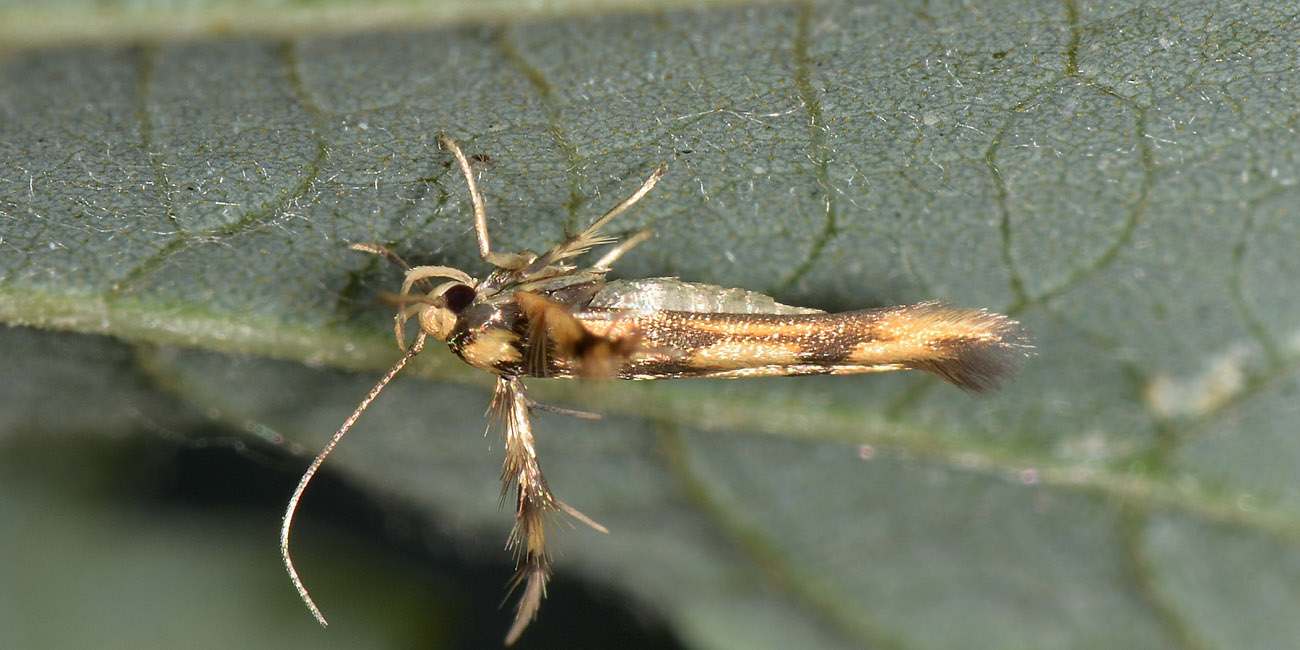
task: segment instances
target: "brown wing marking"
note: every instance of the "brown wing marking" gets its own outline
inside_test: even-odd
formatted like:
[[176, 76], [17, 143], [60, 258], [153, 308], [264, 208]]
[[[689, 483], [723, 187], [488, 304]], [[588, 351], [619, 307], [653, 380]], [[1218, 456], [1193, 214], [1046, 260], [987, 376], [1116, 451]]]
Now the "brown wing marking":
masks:
[[742, 314], [710, 312], [587, 310], [575, 316], [591, 336], [616, 338], [626, 332], [636, 332], [640, 346], [633, 357], [619, 367], [619, 376], [630, 379], [655, 379], [681, 377], [709, 377], [728, 378], [812, 374], [844, 374], [909, 369], [929, 371], [962, 388], [978, 392], [996, 387], [999, 381], [1011, 376], [1030, 348], [1017, 321], [983, 310], [953, 308], [937, 303], [920, 304], [833, 314]]
[[641, 335], [635, 328], [617, 335], [603, 336], [593, 334], [563, 305], [535, 293], [521, 292], [515, 297], [528, 322], [529, 373], [538, 376], [546, 376], [550, 367], [558, 365], [571, 365], [578, 376], [597, 378], [617, 377], [619, 369], [630, 360], [640, 347]]

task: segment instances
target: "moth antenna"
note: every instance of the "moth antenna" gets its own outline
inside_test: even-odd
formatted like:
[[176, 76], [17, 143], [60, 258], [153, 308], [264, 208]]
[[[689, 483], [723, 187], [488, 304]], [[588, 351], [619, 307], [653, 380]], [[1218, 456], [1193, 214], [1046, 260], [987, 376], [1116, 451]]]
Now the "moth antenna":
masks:
[[[408, 320], [418, 315], [423, 305], [434, 304], [430, 296], [438, 289], [430, 286], [427, 280], [431, 278], [447, 278], [471, 286], [475, 284], [475, 280], [459, 269], [442, 266], [421, 266], [408, 269], [400, 293], [396, 295], [390, 294], [381, 294], [381, 298], [394, 305], [403, 305], [395, 317], [394, 333], [400, 349], [406, 349], [405, 327]], [[424, 294], [412, 294], [411, 289], [418, 286]]]
[[[382, 300], [401, 307], [395, 319], [395, 335], [399, 348], [405, 349], [405, 323], [419, 312], [420, 306], [409, 304], [416, 302], [428, 302], [426, 296], [434, 290], [428, 279], [440, 277], [449, 278], [472, 285], [475, 281], [462, 271], [453, 268], [441, 266], [426, 266], [412, 267], [403, 259], [388, 248], [373, 244], [355, 243], [348, 246], [352, 250], [383, 256], [404, 270], [405, 276], [400, 294], [381, 294]], [[412, 295], [412, 287], [418, 288], [422, 295]]]
[[289, 501], [283, 517], [280, 535], [280, 547], [283, 563], [299, 596], [322, 626], [328, 626], [327, 621], [309, 594], [292, 561], [289, 545], [292, 522], [303, 493], [323, 463], [367, 408], [373, 402], [386, 386], [424, 346], [426, 335], [421, 331], [400, 360], [385, 374], [334, 434], [322, 450], [314, 459], [302, 476]]

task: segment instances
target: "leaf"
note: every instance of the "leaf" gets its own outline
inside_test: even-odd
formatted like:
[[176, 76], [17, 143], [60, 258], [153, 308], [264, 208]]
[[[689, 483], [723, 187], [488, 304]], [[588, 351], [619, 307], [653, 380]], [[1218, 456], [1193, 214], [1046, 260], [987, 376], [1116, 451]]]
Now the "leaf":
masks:
[[[322, 443], [397, 354], [379, 294], [399, 285], [397, 272], [345, 243], [388, 243], [412, 260], [479, 272], [464, 186], [434, 137], [442, 129], [477, 156], [496, 249], [541, 249], [600, 214], [664, 161], [670, 175], [616, 227], [658, 232], [619, 265], [623, 277], [669, 275], [773, 293], [784, 302], [834, 310], [933, 299], [1013, 313], [1036, 338], [1037, 355], [1001, 394], [975, 400], [924, 376], [892, 376], [620, 385], [533, 382], [541, 399], [610, 414], [600, 422], [541, 417], [539, 451], [556, 494], [611, 528], [612, 535], [566, 534], [558, 571], [614, 585], [666, 619], [689, 647], [1275, 648], [1300, 635], [1300, 488], [1295, 413], [1300, 222], [1296, 213], [1296, 39], [1285, 7], [1067, 3], [1059, 6], [774, 5], [568, 17], [505, 26], [296, 34], [287, 26], [260, 38], [225, 37], [144, 45], [64, 43], [8, 52], [1, 69], [0, 314], [6, 322], [71, 333], [36, 345], [22, 329], [6, 333], [11, 362], [4, 434], [127, 431], [145, 414], [193, 432], [203, 419], [163, 407], [188, 403], [233, 428], [256, 422], [309, 449]], [[329, 466], [374, 491], [413, 504], [456, 535], [501, 545], [510, 522], [496, 508], [497, 455], [481, 437], [487, 380], [438, 350], [369, 410]], [[105, 345], [85, 334], [111, 334], [134, 350], [79, 373], [78, 352]]]

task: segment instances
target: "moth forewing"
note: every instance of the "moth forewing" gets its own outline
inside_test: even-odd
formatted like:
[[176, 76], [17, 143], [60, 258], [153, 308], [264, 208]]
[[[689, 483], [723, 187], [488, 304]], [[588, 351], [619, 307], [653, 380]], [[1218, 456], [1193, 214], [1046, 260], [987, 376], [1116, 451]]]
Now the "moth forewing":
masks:
[[[410, 266], [386, 248], [367, 244], [353, 245], [356, 250], [384, 255], [406, 272], [396, 303], [395, 334], [404, 355], [353, 412], [304, 474], [288, 505], [281, 534], [282, 559], [300, 596], [323, 625], [325, 621], [300, 581], [289, 555], [289, 530], [299, 499], [321, 464], [384, 387], [424, 345], [427, 336], [443, 341], [465, 362], [498, 375], [490, 412], [491, 425], [504, 437], [506, 453], [502, 471], [502, 502], [513, 501], [516, 519], [507, 543], [516, 555], [517, 571], [510, 588], [521, 592], [506, 644], [514, 643], [537, 614], [551, 570], [547, 527], [562, 513], [605, 533], [605, 528], [553, 496], [540, 467], [531, 422], [532, 409], [567, 412], [531, 402], [521, 377], [611, 377], [642, 380], [688, 377], [746, 377], [817, 374], [843, 374], [905, 369], [926, 370], [968, 390], [984, 390], [1011, 375], [1028, 346], [1015, 320], [982, 310], [960, 309], [933, 302], [833, 314], [781, 304], [767, 295], [668, 278], [606, 282], [610, 264], [651, 236], [644, 230], [618, 243], [600, 230], [648, 194], [667, 170], [660, 165], [639, 188], [588, 227], [539, 255], [492, 251], [485, 208], [468, 158], [448, 136], [438, 135], [457, 161], [469, 190], [480, 257], [494, 268], [480, 281], [457, 269], [439, 266]], [[569, 262], [595, 245], [615, 244], [591, 266], [581, 268]], [[406, 322], [415, 318], [421, 329], [410, 348], [405, 345]], [[450, 280], [435, 287], [431, 278]]]
[[660, 277], [632, 280], [614, 280], [606, 282], [585, 306], [590, 309], [607, 309], [651, 312], [660, 311], [755, 314], [804, 314], [825, 313], [817, 309], [785, 305], [766, 295], [748, 290]]
[[649, 379], [699, 377], [725, 378], [821, 374], [847, 374], [905, 369], [927, 370], [969, 390], [989, 389], [1011, 373], [1023, 348], [1015, 321], [980, 310], [955, 309], [934, 303], [841, 313], [753, 314], [668, 311], [587, 310], [574, 315], [596, 337], [624, 337], [635, 331], [640, 345], [616, 374], [624, 379]]
[[668, 278], [607, 282], [574, 317], [593, 336], [617, 339], [636, 335], [639, 346], [615, 374], [623, 379], [646, 379], [692, 377], [748, 377], [817, 374], [846, 374], [906, 369], [926, 370], [966, 389], [978, 391], [994, 387], [1000, 379], [1011, 375], [1027, 347], [1017, 322], [986, 310], [956, 308], [935, 302], [832, 314], [815, 309], [786, 305], [757, 292]]

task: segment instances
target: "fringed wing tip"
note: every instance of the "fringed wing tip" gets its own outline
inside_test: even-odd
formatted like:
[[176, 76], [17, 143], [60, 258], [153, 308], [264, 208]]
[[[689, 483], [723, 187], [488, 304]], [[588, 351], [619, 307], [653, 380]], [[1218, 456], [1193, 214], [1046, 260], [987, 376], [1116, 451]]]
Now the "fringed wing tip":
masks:
[[1014, 377], [1025, 358], [1032, 355], [1033, 345], [1020, 322], [1003, 315], [983, 310], [969, 310], [953, 309], [938, 303], [933, 303], [925, 307], [935, 310], [938, 317], [958, 321], [970, 331], [970, 335], [950, 337], [940, 344], [946, 348], [941, 355], [909, 365], [933, 373], [964, 390], [974, 393], [987, 392], [999, 388], [1002, 382]]

